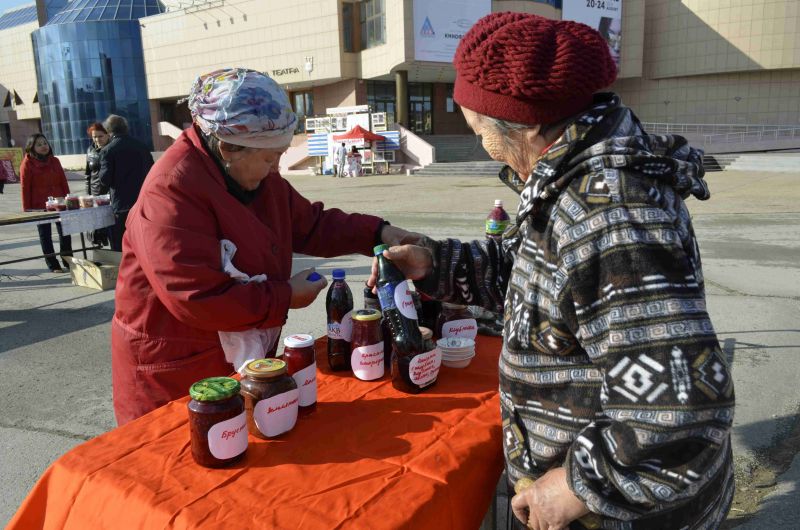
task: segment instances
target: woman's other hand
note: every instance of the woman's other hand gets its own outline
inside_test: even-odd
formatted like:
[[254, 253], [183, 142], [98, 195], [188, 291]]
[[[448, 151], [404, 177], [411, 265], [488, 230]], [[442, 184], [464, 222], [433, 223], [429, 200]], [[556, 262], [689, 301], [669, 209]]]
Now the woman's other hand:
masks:
[[323, 275], [317, 281], [309, 281], [307, 277], [314, 272], [315, 268], [310, 268], [299, 272], [291, 277], [289, 281], [292, 290], [289, 309], [296, 309], [309, 306], [315, 300], [317, 296], [327, 285], [327, 281]]
[[529, 487], [521, 491], [513, 497], [511, 503], [514, 515], [530, 529], [535, 530], [560, 530], [568, 527], [571, 522], [582, 517], [590, 512], [580, 499], [576, 497], [568, 487], [565, 467], [558, 467], [550, 470], [537, 480]]

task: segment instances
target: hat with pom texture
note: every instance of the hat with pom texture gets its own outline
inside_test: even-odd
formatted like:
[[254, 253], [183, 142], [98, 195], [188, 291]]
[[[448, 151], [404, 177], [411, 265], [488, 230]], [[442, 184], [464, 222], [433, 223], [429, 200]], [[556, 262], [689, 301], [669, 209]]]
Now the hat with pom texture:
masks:
[[479, 20], [461, 40], [454, 59], [456, 74], [454, 98], [459, 105], [484, 115], [513, 122], [532, 125], [554, 123], [583, 110], [591, 104], [593, 94], [609, 86], [616, 78], [617, 71], [607, 43], [599, 32], [584, 24], [571, 21], [549, 19], [531, 14], [506, 12], [491, 14]]

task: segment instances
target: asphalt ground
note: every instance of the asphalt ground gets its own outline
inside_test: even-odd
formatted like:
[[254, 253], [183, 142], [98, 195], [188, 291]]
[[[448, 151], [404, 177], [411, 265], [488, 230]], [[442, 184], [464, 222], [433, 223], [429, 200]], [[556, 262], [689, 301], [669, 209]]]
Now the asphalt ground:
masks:
[[[800, 446], [800, 363], [796, 363], [800, 346], [800, 169], [797, 174], [725, 172], [706, 175], [713, 194], [709, 202], [689, 201], [702, 253], [709, 310], [723, 348], [733, 362], [738, 404], [733, 435], [737, 473], [738, 493], [727, 527], [758, 528], [796, 528], [800, 515], [800, 459], [795, 457]], [[111, 403], [110, 322], [114, 309], [113, 291], [100, 292], [70, 285], [69, 277], [48, 272], [42, 259], [0, 267], [0, 476], [4, 477], [4, 494], [0, 499], [0, 522], [7, 522], [47, 466], [71, 447], [115, 427]], [[495, 179], [469, 177], [431, 178], [390, 175], [337, 180], [326, 176], [292, 176], [290, 180], [304, 196], [344, 210], [378, 214], [400, 227], [425, 233], [435, 238], [452, 237], [464, 239], [482, 237], [484, 219], [496, 198], [504, 199], [510, 214], [516, 209], [516, 196]], [[361, 286], [369, 271], [370, 258], [359, 256], [325, 259], [296, 256], [295, 271], [312, 265], [329, 277], [332, 268], [346, 268], [356, 304], [362, 303]], [[31, 225], [0, 227], [0, 261], [40, 254], [36, 229]], [[324, 295], [308, 308], [291, 312], [283, 333], [307, 332], [322, 336], [325, 326]], [[9, 184], [0, 199], [0, 214], [20, 211], [19, 185]], [[82, 182], [71, 182], [75, 191], [81, 191]]]

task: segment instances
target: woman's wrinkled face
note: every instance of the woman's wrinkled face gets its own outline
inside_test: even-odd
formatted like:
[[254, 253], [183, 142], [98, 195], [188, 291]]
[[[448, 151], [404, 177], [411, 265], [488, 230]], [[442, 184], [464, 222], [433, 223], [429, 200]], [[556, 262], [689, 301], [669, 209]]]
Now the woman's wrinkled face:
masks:
[[230, 152], [223, 155], [227, 165], [228, 172], [233, 179], [246, 190], [251, 191], [256, 190], [260, 184], [271, 172], [279, 169], [280, 158], [286, 149], [279, 150], [267, 149], [246, 148], [240, 151]]
[[41, 156], [47, 156], [50, 152], [50, 146], [47, 140], [43, 137], [38, 137], [34, 144], [34, 150], [37, 154]]
[[95, 146], [99, 148], [106, 146], [108, 142], [110, 137], [106, 132], [95, 130], [91, 131], [91, 138]]
[[477, 113], [465, 107], [461, 107], [463, 113], [467, 123], [476, 135], [480, 136], [484, 148], [491, 158], [499, 162], [510, 164], [510, 151], [508, 139], [495, 127], [487, 120]]

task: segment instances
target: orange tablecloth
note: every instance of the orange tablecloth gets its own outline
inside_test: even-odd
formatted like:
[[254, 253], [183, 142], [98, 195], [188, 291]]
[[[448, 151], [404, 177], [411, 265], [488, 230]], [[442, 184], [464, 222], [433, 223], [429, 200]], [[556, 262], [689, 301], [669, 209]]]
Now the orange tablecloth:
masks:
[[359, 528], [477, 529], [491, 502], [502, 467], [501, 435], [498, 396], [497, 360], [501, 345], [500, 339], [479, 337], [477, 355], [466, 369], [442, 368], [436, 386], [419, 395], [408, 395], [395, 391], [387, 377], [377, 382], [360, 382], [351, 374], [330, 373], [321, 340], [318, 344], [318, 404], [316, 413], [299, 421], [294, 429], [277, 440], [266, 441], [250, 436], [246, 458], [230, 468], [210, 471], [195, 464], [191, 456], [185, 399], [175, 401], [133, 422], [79, 445], [52, 464], [38, 481], [9, 524], [9, 529], [78, 529], [300, 528], [309, 529]]

